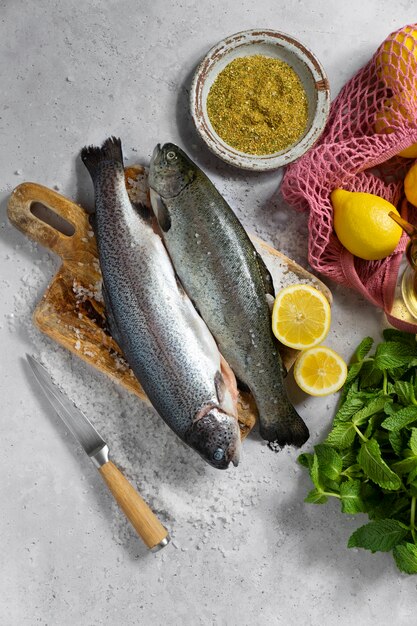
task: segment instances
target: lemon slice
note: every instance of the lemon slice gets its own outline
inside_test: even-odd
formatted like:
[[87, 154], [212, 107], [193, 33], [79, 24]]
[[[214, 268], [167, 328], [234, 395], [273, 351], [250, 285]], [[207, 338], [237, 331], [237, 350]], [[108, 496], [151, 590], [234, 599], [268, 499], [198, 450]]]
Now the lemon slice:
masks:
[[340, 355], [331, 349], [324, 346], [316, 346], [300, 353], [294, 365], [294, 378], [299, 387], [305, 392], [314, 396], [323, 396], [328, 395], [337, 391], [341, 388], [345, 381], [347, 376], [347, 368], [346, 364]]
[[315, 346], [322, 342], [327, 335], [330, 327], [331, 315], [329, 302], [322, 292], [306, 284], [295, 284], [284, 288], [278, 292], [274, 303], [272, 315], [272, 330], [279, 341], [289, 347], [301, 350]]

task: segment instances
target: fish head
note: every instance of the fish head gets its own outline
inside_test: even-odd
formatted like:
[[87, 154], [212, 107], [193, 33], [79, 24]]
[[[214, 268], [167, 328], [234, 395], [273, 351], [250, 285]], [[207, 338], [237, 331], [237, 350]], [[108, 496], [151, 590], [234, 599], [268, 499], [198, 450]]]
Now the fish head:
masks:
[[149, 186], [163, 198], [172, 198], [176, 196], [194, 180], [197, 171], [195, 165], [179, 147], [172, 143], [167, 143], [162, 146], [159, 143], [155, 148], [151, 160], [149, 174]]
[[185, 442], [198, 452], [209, 464], [218, 469], [226, 469], [229, 465], [231, 461], [235, 467], [239, 462], [241, 441], [239, 425], [236, 418], [226, 413], [217, 407], [208, 407], [206, 411], [195, 419], [185, 436]]

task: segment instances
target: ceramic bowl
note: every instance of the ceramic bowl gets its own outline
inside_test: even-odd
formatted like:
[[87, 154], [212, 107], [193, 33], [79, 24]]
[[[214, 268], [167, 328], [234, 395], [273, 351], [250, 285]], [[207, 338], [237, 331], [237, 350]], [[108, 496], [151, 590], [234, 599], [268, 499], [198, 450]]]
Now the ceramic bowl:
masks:
[[[286, 34], [272, 30], [250, 30], [234, 34], [221, 41], [210, 50], [197, 69], [192, 82], [190, 98], [191, 112], [197, 130], [211, 151], [228, 163], [243, 169], [261, 171], [276, 169], [293, 161], [305, 153], [318, 139], [325, 125], [328, 116], [330, 104], [330, 92], [327, 77], [321, 64], [311, 51], [298, 41]], [[259, 54], [278, 59], [289, 64], [299, 76], [307, 95], [308, 103], [308, 116], [307, 129], [301, 138], [284, 150], [272, 154], [255, 155], [242, 152], [230, 146], [215, 132], [208, 116], [206, 104], [208, 94], [213, 83], [222, 70], [237, 57], [250, 56]]]

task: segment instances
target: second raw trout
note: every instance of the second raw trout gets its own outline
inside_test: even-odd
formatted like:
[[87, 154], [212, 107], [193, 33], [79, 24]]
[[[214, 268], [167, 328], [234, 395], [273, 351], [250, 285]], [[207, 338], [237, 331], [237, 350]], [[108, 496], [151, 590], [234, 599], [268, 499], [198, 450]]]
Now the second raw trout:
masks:
[[267, 294], [274, 296], [272, 279], [265, 265], [233, 211], [205, 174], [175, 144], [166, 144], [161, 148], [159, 144], [155, 149], [151, 162], [149, 180], [152, 204], [176, 272], [188, 294], [213, 334], [223, 355], [240, 381], [247, 385], [255, 398], [259, 413], [261, 436], [268, 441], [300, 446], [308, 439], [309, 433], [305, 423], [288, 400], [283, 380], [283, 369], [275, 338], [272, 332]]

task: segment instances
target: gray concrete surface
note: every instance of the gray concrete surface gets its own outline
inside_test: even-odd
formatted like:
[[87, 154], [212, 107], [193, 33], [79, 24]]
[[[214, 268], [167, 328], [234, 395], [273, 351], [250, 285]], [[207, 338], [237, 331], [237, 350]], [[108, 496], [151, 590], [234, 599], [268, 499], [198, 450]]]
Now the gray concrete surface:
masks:
[[[128, 162], [147, 162], [156, 142], [172, 140], [181, 144], [213, 178], [247, 228], [306, 265], [306, 219], [283, 206], [276, 194], [281, 173], [251, 174], [231, 169], [210, 155], [193, 132], [186, 99], [192, 71], [209, 47], [228, 34], [257, 26], [281, 30], [297, 37], [315, 52], [328, 71], [333, 97], [391, 30], [417, 19], [413, 2], [368, 1], [328, 2], [324, 0], [211, 2], [115, 1], [55, 2], [46, 0], [30, 3], [4, 0], [0, 2], [0, 344], [1, 348], [0, 491], [0, 624], [5, 626], [48, 625], [213, 625], [217, 626], [298, 625], [409, 624], [415, 622], [416, 578], [399, 575], [390, 556], [346, 549], [347, 536], [364, 520], [341, 515], [335, 502], [319, 508], [302, 503], [310, 482], [295, 462], [296, 452], [288, 449], [274, 456], [255, 435], [245, 443], [240, 468], [222, 474], [206, 466], [171, 434], [155, 413], [42, 336], [32, 327], [31, 312], [59, 264], [56, 258], [24, 238], [7, 223], [6, 206], [9, 193], [18, 183], [31, 180], [48, 185], [90, 207], [92, 200], [90, 182], [77, 157], [85, 143], [101, 142], [109, 133], [122, 136]], [[110, 442], [115, 457], [172, 531], [174, 543], [157, 555], [148, 554], [119, 513], [94, 470], [38, 392], [22, 359], [26, 350], [41, 356], [67, 391], [72, 394]], [[378, 338], [384, 317], [354, 293], [332, 286], [335, 300], [332, 330], [327, 343], [348, 359], [360, 338], [368, 333]], [[300, 394], [289, 380], [290, 394], [312, 431], [310, 446], [323, 437], [328, 427], [337, 398], [312, 399]]]

